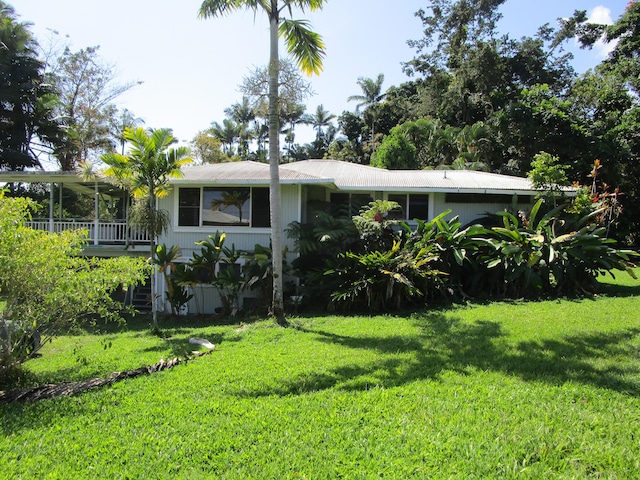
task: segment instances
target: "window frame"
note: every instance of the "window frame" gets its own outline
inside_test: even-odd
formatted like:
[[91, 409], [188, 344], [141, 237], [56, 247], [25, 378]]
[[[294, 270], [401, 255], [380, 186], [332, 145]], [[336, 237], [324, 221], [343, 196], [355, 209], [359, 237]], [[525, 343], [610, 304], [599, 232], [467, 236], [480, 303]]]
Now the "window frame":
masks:
[[[268, 207], [269, 195], [269, 187], [261, 185], [203, 185], [195, 186], [186, 185], [176, 187], [177, 191], [175, 197], [174, 208], [175, 212], [173, 224], [173, 229], [177, 232], [200, 231], [216, 231], [223, 230], [227, 232], [232, 231], [242, 232], [253, 231], [266, 231], [270, 230], [270, 208]], [[226, 224], [208, 225], [204, 224], [203, 216], [205, 197], [205, 189], [231, 191], [234, 189], [249, 189], [248, 224]], [[199, 194], [198, 217], [198, 225], [180, 225], [182, 219], [187, 217], [187, 215], [181, 215], [181, 209], [186, 208], [196, 209], [195, 206], [181, 205], [181, 191], [187, 189], [198, 190]], [[264, 203], [266, 198], [267, 207], [257, 209], [254, 204], [256, 191], [266, 190], [266, 194], [262, 192], [259, 200]], [[260, 226], [252, 226], [256, 223], [260, 224]], [[260, 217], [255, 217], [255, 215], [260, 215]]]
[[[331, 213], [336, 216], [339, 216], [341, 210], [348, 206], [348, 209], [351, 210], [353, 215], [357, 215], [360, 209], [368, 205], [371, 201], [375, 201], [376, 196], [374, 192], [362, 191], [328, 191], [326, 197], [329, 204]], [[337, 202], [332, 199], [341, 196], [346, 199]], [[355, 205], [361, 205], [358, 207]]]
[[[401, 205], [401, 207], [404, 211], [402, 215], [404, 218], [397, 217], [390, 212], [390, 217], [395, 220], [407, 222], [414, 222], [415, 217], [427, 222], [431, 216], [432, 197], [430, 193], [410, 192], [389, 192], [385, 194], [385, 199], [389, 201], [395, 201]], [[426, 198], [426, 218], [420, 218], [415, 215], [411, 215], [411, 213], [416, 207], [415, 203], [412, 203], [412, 196], [418, 196]], [[389, 197], [404, 197], [404, 202], [402, 203]], [[424, 209], [424, 206], [420, 207]]]

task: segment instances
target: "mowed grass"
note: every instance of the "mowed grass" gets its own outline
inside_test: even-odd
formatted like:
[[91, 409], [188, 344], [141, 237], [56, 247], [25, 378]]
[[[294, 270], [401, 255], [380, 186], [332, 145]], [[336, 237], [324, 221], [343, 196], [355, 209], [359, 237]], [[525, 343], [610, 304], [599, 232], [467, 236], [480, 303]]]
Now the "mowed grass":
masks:
[[292, 318], [295, 328], [281, 329], [264, 320], [244, 325], [209, 325], [205, 319], [165, 323], [166, 340], [151, 335], [144, 321], [131, 322], [123, 331], [63, 337], [46, 346], [42, 356], [25, 365], [39, 381], [78, 380], [153, 363], [190, 351], [189, 336], [206, 337], [218, 346], [215, 352], [169, 370], [67, 398], [1, 406], [0, 478], [129, 478], [206, 479], [461, 478], [640, 478], [640, 282], [620, 273], [615, 281], [605, 278], [604, 293], [596, 298], [534, 302], [502, 302], [383, 316], [321, 316]]

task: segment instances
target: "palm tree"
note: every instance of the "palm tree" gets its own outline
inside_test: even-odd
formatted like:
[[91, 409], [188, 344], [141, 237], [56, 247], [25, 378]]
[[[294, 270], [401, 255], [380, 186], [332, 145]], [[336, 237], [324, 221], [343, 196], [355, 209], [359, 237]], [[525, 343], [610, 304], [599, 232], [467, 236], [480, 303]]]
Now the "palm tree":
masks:
[[125, 108], [121, 111], [119, 116], [115, 117], [111, 120], [112, 135], [118, 140], [121, 148], [121, 154], [125, 154], [125, 147], [126, 141], [124, 137], [124, 132], [126, 128], [134, 128], [146, 123], [143, 119], [134, 115], [130, 110]]
[[486, 156], [483, 150], [485, 146], [490, 144], [490, 131], [488, 126], [484, 122], [480, 121], [470, 125], [466, 125], [459, 133], [456, 139], [458, 145], [459, 157], [463, 159], [468, 168], [474, 170], [488, 170], [488, 166], [485, 161]]
[[280, 16], [287, 13], [291, 14], [294, 7], [298, 7], [303, 11], [307, 8], [311, 11], [321, 10], [325, 0], [204, 0], [199, 9], [199, 16], [203, 18], [218, 17], [243, 9], [252, 9], [255, 15], [259, 11], [265, 12], [269, 20], [270, 38], [269, 83], [269, 145], [270, 185], [271, 235], [273, 254], [273, 292], [272, 313], [278, 324], [287, 325], [284, 313], [283, 286], [283, 228], [282, 224], [279, 173], [279, 111], [278, 107], [279, 63], [279, 35], [284, 38], [288, 52], [294, 57], [302, 71], [308, 74], [319, 73], [322, 68], [322, 59], [325, 54], [321, 36], [310, 29], [308, 21], [285, 18]]
[[252, 138], [252, 131], [250, 127], [251, 122], [255, 120], [256, 116], [256, 112], [251, 105], [248, 97], [243, 96], [241, 103], [236, 103], [225, 110], [225, 114], [232, 120], [236, 122], [237, 125], [238, 141], [239, 146], [238, 153], [245, 161], [248, 157], [249, 151], [249, 143]]
[[251, 105], [248, 97], [243, 96], [241, 103], [235, 103], [230, 107], [224, 110], [225, 114], [231, 119], [238, 123], [248, 124], [254, 120], [256, 116], [254, 109]]
[[233, 206], [238, 209], [238, 223], [242, 225], [243, 217], [242, 209], [244, 205], [250, 198], [250, 189], [244, 189], [242, 190], [226, 191], [222, 192], [221, 197], [211, 201], [210, 206], [212, 210], [220, 210], [221, 206], [223, 208]]
[[316, 130], [316, 141], [320, 142], [322, 135], [322, 129], [331, 125], [331, 121], [337, 116], [324, 109], [323, 104], [317, 106], [315, 114], [310, 114], [305, 116], [305, 120]]
[[[362, 93], [361, 95], [355, 95], [348, 97], [347, 101], [355, 101], [359, 102], [356, 106], [356, 113], [359, 113], [361, 107], [368, 109], [374, 106], [380, 102], [385, 98], [386, 93], [382, 93], [382, 85], [384, 81], [384, 76], [381, 72], [378, 76], [376, 80], [369, 78], [359, 77], [356, 83], [361, 87]], [[371, 141], [373, 147], [374, 144], [376, 112], [372, 110]]]
[[280, 114], [281, 122], [284, 127], [283, 132], [285, 135], [286, 150], [292, 151], [295, 138], [295, 126], [302, 123], [305, 123], [305, 105], [299, 104], [292, 104], [294, 105], [282, 106], [280, 110]]
[[223, 152], [229, 156], [234, 155], [233, 146], [239, 138], [240, 130], [239, 126], [231, 119], [224, 119], [221, 126], [218, 122], [211, 122], [210, 133], [221, 142], [223, 147]]
[[[112, 179], [121, 186], [127, 188], [138, 201], [137, 208], [139, 213], [132, 218], [133, 222], [146, 231], [149, 235], [152, 264], [156, 264], [156, 238], [167, 228], [168, 218], [166, 212], [157, 209], [157, 199], [169, 194], [169, 179], [182, 177], [181, 167], [192, 161], [187, 147], [181, 146], [170, 148], [176, 141], [170, 129], [159, 129], [148, 132], [139, 126], [138, 128], [125, 128], [124, 137], [132, 146], [127, 156], [114, 152], [110, 152], [99, 157], [107, 166], [104, 175]], [[154, 331], [159, 331], [157, 320], [157, 301], [155, 291], [155, 272], [151, 275], [152, 313]]]

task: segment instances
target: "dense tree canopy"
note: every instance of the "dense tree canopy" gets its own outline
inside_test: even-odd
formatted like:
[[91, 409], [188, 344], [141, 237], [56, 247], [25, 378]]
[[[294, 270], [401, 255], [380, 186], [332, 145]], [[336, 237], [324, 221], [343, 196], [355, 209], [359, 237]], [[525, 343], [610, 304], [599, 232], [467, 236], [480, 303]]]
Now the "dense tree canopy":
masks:
[[52, 89], [44, 79], [44, 64], [37, 58], [36, 43], [29, 30], [29, 24], [17, 21], [16, 15], [12, 7], [0, 0], [0, 169], [9, 169], [16, 170], [39, 166], [38, 149], [58, 142], [61, 133], [54, 119], [53, 109], [56, 99]]
[[[598, 180], [603, 196], [617, 191], [624, 207], [613, 234], [628, 242], [637, 243], [640, 230], [640, 212], [628, 207], [640, 201], [640, 166], [638, 133], [640, 81], [640, 2], [630, 1], [622, 16], [609, 26], [589, 23], [586, 11], [567, 12], [566, 17], [540, 26], [534, 35], [518, 37], [500, 30], [501, 9], [508, 0], [432, 0], [415, 14], [423, 22], [423, 36], [407, 42], [415, 48], [415, 57], [402, 64], [409, 81], [383, 90], [384, 72], [373, 78], [360, 77], [353, 82], [361, 92], [343, 92], [344, 98], [354, 101], [353, 111], [327, 112], [319, 101], [318, 111], [307, 113], [305, 104], [312, 87], [298, 76], [297, 67], [278, 58], [278, 76], [275, 84], [272, 63], [246, 77], [241, 88], [244, 96], [226, 110], [227, 119], [219, 119], [193, 139], [201, 161], [256, 160], [285, 161], [326, 157], [393, 168], [475, 168], [525, 177], [540, 151], [558, 159], [570, 181], [591, 185], [592, 164], [599, 159]], [[98, 61], [94, 46], [73, 53], [67, 49], [50, 69], [57, 92], [48, 92], [40, 79], [43, 73], [26, 25], [17, 23], [13, 11], [3, 3], [3, 29], [15, 28], [20, 49], [0, 51], [3, 73], [9, 80], [7, 64], [19, 67], [34, 81], [20, 83], [24, 108], [14, 108], [8, 99], [1, 102], [3, 132], [10, 132], [10, 126], [23, 125], [0, 138], [3, 168], [23, 168], [36, 165], [33, 153], [34, 139], [54, 147], [62, 168], [70, 168], [103, 149], [121, 145], [121, 137], [112, 127], [116, 108], [111, 101], [122, 87], [109, 84], [111, 71]], [[290, 7], [319, 10], [325, 1], [256, 3], [219, 0], [202, 2], [201, 16], [214, 16], [245, 8], [266, 13], [276, 37], [282, 38], [295, 61], [311, 54], [301, 65], [317, 71], [325, 51], [321, 39], [302, 21], [286, 18]], [[600, 40], [612, 44], [611, 54], [594, 69], [577, 76], [572, 66], [572, 57], [564, 48], [577, 37], [587, 49]], [[89, 89], [106, 86], [96, 97], [82, 103], [83, 92], [72, 102], [69, 93], [82, 73], [92, 72]], [[299, 126], [306, 123], [315, 129], [314, 139], [304, 146], [295, 142]], [[56, 137], [56, 124], [47, 123], [53, 106], [58, 117], [64, 119], [65, 135]], [[18, 84], [7, 80], [0, 91], [4, 95]], [[15, 63], [8, 62], [8, 52], [18, 52]], [[268, 97], [278, 93], [276, 106]]]
[[49, 79], [56, 89], [59, 98], [56, 108], [57, 115], [62, 119], [66, 133], [63, 144], [53, 151], [63, 171], [73, 170], [82, 162], [94, 160], [101, 154], [112, 149], [116, 140], [121, 143], [122, 132], [117, 133], [114, 140], [113, 123], [118, 124], [118, 110], [113, 100], [134, 86], [135, 82], [115, 84], [115, 71], [112, 65], [107, 64], [98, 57], [99, 47], [88, 47], [74, 53], [67, 47], [51, 67]]

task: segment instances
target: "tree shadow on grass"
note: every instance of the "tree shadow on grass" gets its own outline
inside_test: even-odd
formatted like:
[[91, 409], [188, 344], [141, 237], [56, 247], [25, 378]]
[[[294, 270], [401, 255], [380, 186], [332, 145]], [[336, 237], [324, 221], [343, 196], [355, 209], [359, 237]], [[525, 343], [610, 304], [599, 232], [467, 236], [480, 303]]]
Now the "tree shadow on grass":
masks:
[[[150, 313], [137, 313], [134, 315], [124, 315], [124, 321], [121, 322], [113, 321], [106, 322], [101, 319], [95, 319], [80, 328], [78, 333], [87, 333], [99, 335], [110, 334], [115, 334], [125, 332], [139, 332], [142, 334], [157, 335], [152, 330], [152, 317]], [[221, 315], [198, 315], [194, 314], [185, 316], [175, 316], [163, 314], [159, 314], [158, 323], [161, 333], [170, 335], [181, 330], [188, 329], [212, 326], [226, 326], [235, 325], [241, 323], [244, 319]]]
[[[466, 374], [474, 370], [499, 372], [518, 377], [526, 381], [540, 381], [556, 385], [570, 381], [608, 389], [636, 397], [640, 396], [640, 382], [629, 380], [630, 377], [638, 377], [640, 370], [637, 360], [638, 346], [633, 344], [640, 334], [640, 329], [630, 329], [613, 332], [566, 336], [558, 340], [553, 339], [515, 343], [509, 342], [499, 323], [482, 319], [469, 323], [434, 312], [413, 316], [422, 334], [412, 337], [394, 336], [345, 336], [317, 329], [305, 330], [310, 334], [316, 335], [319, 341], [338, 345], [354, 351], [353, 362], [320, 372], [305, 374], [296, 378], [284, 380], [281, 385], [265, 390], [237, 393], [243, 396], [286, 395], [307, 393], [325, 389], [362, 390], [374, 387], [392, 388], [418, 380], [431, 379], [436, 380], [448, 371]], [[373, 362], [365, 363], [357, 351], [374, 350], [379, 354]]]
[[[162, 343], [142, 349], [141, 352], [164, 352], [169, 350], [172, 357], [189, 357], [193, 351], [202, 351], [207, 349], [197, 344], [194, 344], [190, 342], [188, 337], [180, 336], [182, 337], [172, 337], [164, 339]], [[205, 339], [217, 346], [221, 343], [225, 335], [221, 333], [208, 333]], [[182, 335], [189, 332], [189, 330], [184, 330], [179, 333]]]
[[609, 284], [601, 283], [599, 287], [599, 295], [605, 295], [611, 297], [626, 297], [635, 296], [640, 297], [640, 285], [636, 286]]

